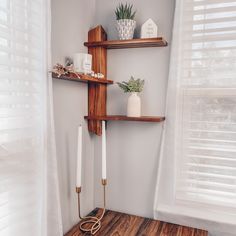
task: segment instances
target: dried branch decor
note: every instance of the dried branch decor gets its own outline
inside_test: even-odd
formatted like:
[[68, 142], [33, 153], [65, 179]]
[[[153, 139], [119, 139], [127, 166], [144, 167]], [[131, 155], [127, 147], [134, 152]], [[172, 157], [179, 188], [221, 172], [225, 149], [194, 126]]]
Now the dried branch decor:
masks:
[[61, 64], [57, 63], [54, 67], [53, 65], [53, 69], [52, 73], [53, 71], [56, 75], [57, 73], [58, 78], [63, 75], [66, 75], [73, 74], [78, 78], [80, 78], [80, 75], [75, 71], [74, 70], [73, 64], [66, 66], [65, 67]]

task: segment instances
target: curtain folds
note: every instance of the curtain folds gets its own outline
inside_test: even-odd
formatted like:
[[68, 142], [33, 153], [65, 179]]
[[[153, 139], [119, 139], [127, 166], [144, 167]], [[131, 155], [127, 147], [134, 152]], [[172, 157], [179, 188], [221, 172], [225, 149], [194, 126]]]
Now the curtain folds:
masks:
[[219, 236], [234, 235], [236, 231], [236, 160], [235, 156], [236, 148], [236, 84], [235, 80], [236, 72], [236, 10], [236, 1], [230, 0], [176, 0], [176, 6], [171, 53], [171, 61], [167, 94], [166, 121], [164, 126], [154, 208], [155, 218], [165, 221], [209, 230], [210, 234]]
[[50, 33], [50, 0], [0, 0], [0, 7], [0, 236], [20, 235], [29, 236], [62, 236], [62, 228], [57, 171], [52, 102], [52, 80], [48, 73], [50, 66]]

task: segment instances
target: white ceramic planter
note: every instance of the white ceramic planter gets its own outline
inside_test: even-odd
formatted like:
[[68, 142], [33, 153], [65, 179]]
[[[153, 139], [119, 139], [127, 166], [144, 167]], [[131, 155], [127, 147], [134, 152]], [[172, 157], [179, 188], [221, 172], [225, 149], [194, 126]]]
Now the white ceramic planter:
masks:
[[124, 40], [133, 39], [135, 27], [136, 27], [136, 21], [129, 19], [124, 19], [120, 20], [117, 20], [117, 30], [119, 35], [119, 39], [122, 40]]
[[127, 108], [127, 116], [130, 117], [140, 117], [141, 115], [141, 100], [138, 94], [139, 93], [134, 92], [132, 93], [131, 94], [128, 99]]

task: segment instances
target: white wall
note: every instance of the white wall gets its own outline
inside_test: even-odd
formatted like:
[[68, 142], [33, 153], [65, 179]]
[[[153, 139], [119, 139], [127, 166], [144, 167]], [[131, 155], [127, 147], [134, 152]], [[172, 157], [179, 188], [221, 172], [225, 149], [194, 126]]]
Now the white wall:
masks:
[[[108, 159], [108, 189], [107, 193], [108, 203], [108, 208], [133, 214], [149, 217], [153, 217], [153, 204], [159, 154], [162, 124], [158, 124], [131, 122], [109, 122], [107, 131]], [[108, 78], [117, 81], [128, 80], [131, 75], [145, 79], [145, 87], [142, 95], [143, 115], [163, 115], [165, 110], [165, 99], [168, 76], [170, 47], [165, 48], [132, 49], [118, 50], [110, 50], [108, 54]], [[150, 17], [158, 24], [160, 36], [164, 36], [170, 43], [175, 2], [174, 0], [133, 0], [132, 2], [137, 10], [137, 22], [139, 30], [142, 23]], [[110, 39], [117, 38], [115, 27], [114, 8], [121, 2], [127, 2], [118, 0], [96, 0], [96, 7], [95, 20], [96, 24], [102, 24], [107, 32]], [[123, 94], [116, 85], [108, 87], [108, 114], [126, 114], [126, 107], [127, 95]], [[101, 205], [101, 191], [100, 182], [101, 176], [100, 139], [96, 137], [95, 150], [95, 205]]]
[[[155, 124], [132, 122], [109, 122], [107, 131], [108, 139], [108, 190], [107, 194], [108, 208], [137, 215], [152, 217], [153, 200], [156, 180], [162, 124]], [[87, 124], [83, 118], [87, 111], [87, 84], [53, 79], [54, 104], [56, 131], [56, 136], [59, 170], [62, 211], [64, 232], [68, 231], [78, 220], [75, 186], [76, 144], [77, 127], [80, 122], [84, 125], [84, 153], [83, 160], [84, 164], [83, 195], [82, 201], [83, 205], [83, 213], [87, 213], [95, 206], [101, 206], [101, 171], [100, 144], [101, 138], [95, 136], [91, 137], [87, 131]], [[52, 0], [52, 43], [53, 65], [57, 62], [64, 62], [64, 57], [78, 51], [83, 52], [87, 51], [82, 42], [87, 41], [87, 33], [90, 27], [102, 24], [107, 31], [110, 39], [117, 38], [115, 28], [114, 9], [121, 0], [96, 0], [96, 8], [94, 0]], [[143, 115], [164, 115], [166, 89], [168, 76], [169, 54], [170, 47], [166, 48], [131, 49], [123, 50], [112, 50], [108, 52], [108, 76], [115, 81], [127, 80], [132, 75], [143, 78], [146, 82], [144, 91], [142, 95]], [[135, 7], [138, 11], [137, 16], [138, 30], [141, 23], [150, 17], [158, 23], [160, 34], [170, 41], [175, 0], [133, 0]], [[108, 114], [125, 114], [127, 97], [114, 85], [108, 87]]]
[[[77, 128], [80, 123], [84, 125], [84, 130], [83, 170], [84, 172], [82, 200], [83, 204], [83, 213], [86, 214], [94, 208], [93, 193], [93, 186], [94, 146], [86, 127], [87, 127], [83, 117], [87, 112], [87, 85], [80, 83], [59, 80], [53, 79], [54, 105], [56, 138], [58, 161], [59, 168], [60, 188], [63, 222], [63, 228], [65, 233], [78, 221], [77, 206], [77, 196], [75, 192], [75, 175], [77, 139]], [[52, 0], [52, 58], [53, 64], [59, 62], [64, 63], [64, 57], [72, 55], [76, 52], [87, 52], [87, 48], [82, 45], [87, 39], [87, 33], [90, 27], [93, 23], [94, 15], [94, 8], [95, 4], [94, 0]]]

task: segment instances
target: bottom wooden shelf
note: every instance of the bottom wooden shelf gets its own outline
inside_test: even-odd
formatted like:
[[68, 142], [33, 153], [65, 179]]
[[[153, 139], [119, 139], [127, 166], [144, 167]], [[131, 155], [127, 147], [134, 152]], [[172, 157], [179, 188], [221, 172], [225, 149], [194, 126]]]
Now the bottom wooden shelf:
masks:
[[132, 121], [149, 122], [161, 122], [165, 120], [165, 117], [157, 116], [150, 116], [134, 117], [130, 117], [119, 115], [110, 115], [106, 116], [85, 116], [84, 118], [88, 120], [96, 120], [113, 121]]

